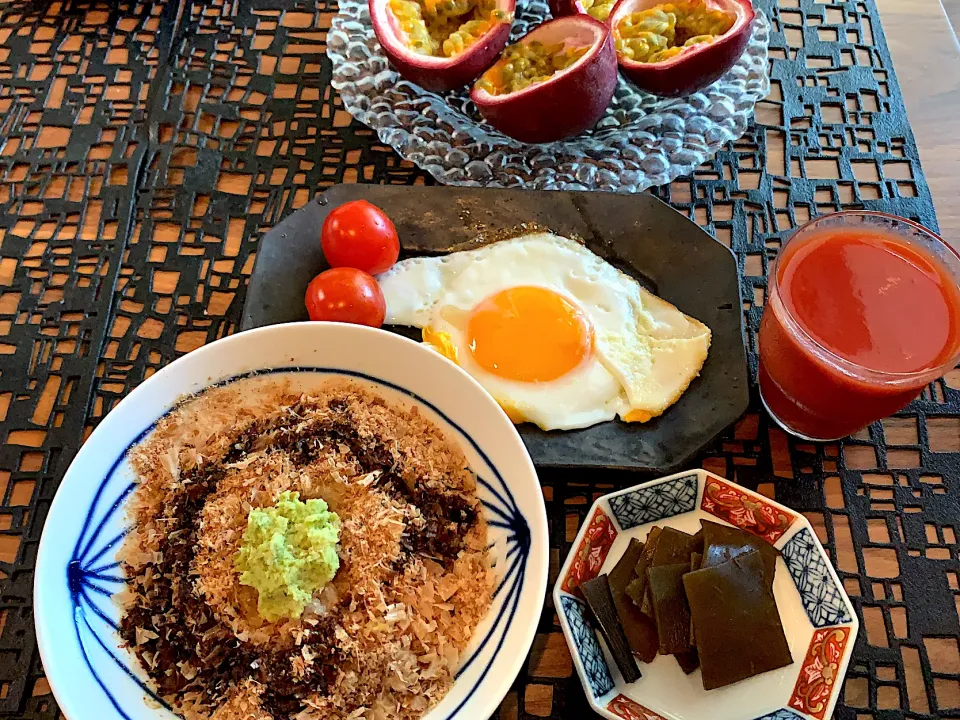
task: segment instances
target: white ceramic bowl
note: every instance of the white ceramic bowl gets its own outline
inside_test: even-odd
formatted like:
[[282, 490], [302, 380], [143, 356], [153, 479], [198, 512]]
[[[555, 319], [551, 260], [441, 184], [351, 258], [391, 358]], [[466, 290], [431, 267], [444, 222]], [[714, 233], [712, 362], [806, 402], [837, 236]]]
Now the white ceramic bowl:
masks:
[[[561, 570], [553, 593], [564, 633], [589, 702], [601, 716], [613, 720], [828, 720], [833, 712], [853, 650], [859, 626], [858, 618], [819, 540], [805, 517], [760, 495], [703, 470], [692, 470], [599, 497], [592, 507]], [[773, 589], [794, 662], [789, 665], [710, 692], [703, 689], [700, 671], [685, 675], [673, 657], [659, 656], [650, 664], [639, 664], [643, 677], [630, 685], [623, 680], [608, 651], [591, 626], [587, 610], [576, 586], [613, 568], [632, 538], [643, 540], [654, 524], [694, 533], [700, 528], [700, 519], [738, 527], [775, 546], [780, 552]]]
[[154, 720], [176, 716], [150, 699], [138, 661], [123, 647], [115, 628], [121, 611], [112, 597], [124, 584], [114, 556], [126, 530], [123, 508], [134, 478], [125, 454], [182, 395], [261, 373], [280, 373], [296, 382], [316, 380], [316, 374], [345, 375], [373, 384], [381, 395], [418, 406], [460, 444], [480, 480], [478, 492], [487, 516], [499, 586], [490, 612], [478, 628], [451, 691], [423, 720], [473, 720], [491, 716], [519, 671], [534, 638], [545, 595], [548, 566], [547, 519], [535, 469], [514, 426], [491, 397], [460, 368], [423, 346], [394, 334], [365, 327], [325, 323], [298, 323], [267, 327], [224, 338], [179, 359], [143, 383], [106, 416], [75, 457], [49, 510], [39, 550], [34, 587], [35, 617], [40, 651], [50, 685], [64, 714], [72, 720]]

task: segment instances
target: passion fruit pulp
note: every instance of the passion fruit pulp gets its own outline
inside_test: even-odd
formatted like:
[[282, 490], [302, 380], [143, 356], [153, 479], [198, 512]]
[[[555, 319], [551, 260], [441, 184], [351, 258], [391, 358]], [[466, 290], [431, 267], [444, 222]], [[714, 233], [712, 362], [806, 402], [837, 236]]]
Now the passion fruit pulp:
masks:
[[602, 22], [606, 22], [617, 0], [548, 0], [552, 16], [559, 17], [580, 13], [586, 14]]
[[535, 40], [528, 43], [518, 43], [507, 48], [502, 55], [502, 58], [490, 72], [485, 73], [476, 84], [492, 95], [497, 95], [518, 92], [533, 84], [543, 82], [570, 66], [588, 51], [590, 47], [565, 47], [563, 42], [546, 46]]
[[750, 36], [754, 12], [748, 0], [681, 0], [665, 3], [654, 0], [619, 0], [609, 18], [620, 66], [624, 73], [635, 85], [654, 94], [671, 97], [686, 95], [708, 86], [731, 68], [745, 48]]
[[578, 14], [552, 20], [536, 28], [514, 45], [507, 48], [497, 62], [478, 79], [471, 92], [471, 97], [484, 119], [506, 135], [528, 143], [551, 142], [575, 135], [593, 126], [609, 106], [617, 81], [616, 57], [611, 33], [606, 25], [586, 15]]
[[686, 47], [712, 42], [731, 28], [735, 20], [734, 16], [692, 2], [679, 2], [661, 5], [645, 10], [632, 13], [620, 19], [615, 30], [617, 54], [642, 63], [656, 63], [681, 54]]
[[369, 9], [375, 33], [390, 61], [403, 77], [429, 90], [442, 91], [453, 89], [471, 82], [492, 63], [507, 41], [513, 17], [515, 0], [369, 0]]

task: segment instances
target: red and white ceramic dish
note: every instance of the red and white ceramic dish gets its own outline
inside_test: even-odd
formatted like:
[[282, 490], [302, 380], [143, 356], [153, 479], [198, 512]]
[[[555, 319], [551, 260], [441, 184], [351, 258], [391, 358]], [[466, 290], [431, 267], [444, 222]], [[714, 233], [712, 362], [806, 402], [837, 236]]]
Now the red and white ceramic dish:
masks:
[[[554, 590], [554, 601], [577, 671], [592, 707], [603, 717], [618, 720], [828, 720], [833, 712], [859, 628], [858, 618], [818, 538], [805, 517], [758, 494], [703, 470], [684, 472], [601, 497], [593, 504], [564, 564]], [[579, 594], [578, 585], [612, 569], [632, 537], [643, 540], [654, 524], [696, 533], [702, 518], [731, 525], [753, 534], [776, 547], [781, 552], [773, 589], [794, 663], [723, 688], [704, 691], [699, 670], [687, 676], [671, 656], [659, 656], [652, 664], [639, 664], [643, 677], [631, 685], [624, 682], [599, 636], [590, 625], [587, 608]]]

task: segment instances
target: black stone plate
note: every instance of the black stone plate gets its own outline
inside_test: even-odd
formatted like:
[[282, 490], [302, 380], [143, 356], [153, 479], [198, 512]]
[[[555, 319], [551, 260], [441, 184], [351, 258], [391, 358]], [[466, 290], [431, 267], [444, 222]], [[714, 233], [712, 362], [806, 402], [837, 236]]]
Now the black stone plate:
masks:
[[[522, 233], [523, 228], [544, 229], [582, 240], [587, 247], [642, 283], [646, 288], [712, 328], [712, 345], [701, 375], [664, 415], [643, 425], [611, 421], [580, 430], [546, 432], [529, 423], [518, 427], [534, 462], [540, 466], [597, 467], [665, 471], [681, 465], [741, 415], [748, 407], [748, 376], [743, 342], [741, 302], [734, 254], [691, 221], [652, 196], [516, 190], [366, 185], [336, 185], [269, 231], [260, 245], [243, 312], [242, 329], [307, 319], [302, 297], [311, 278], [326, 268], [319, 241], [321, 225], [330, 209], [348, 200], [365, 199], [384, 209], [394, 222], [401, 238], [402, 257], [439, 254], [477, 246], [487, 239]], [[389, 328], [418, 340], [419, 329]]]

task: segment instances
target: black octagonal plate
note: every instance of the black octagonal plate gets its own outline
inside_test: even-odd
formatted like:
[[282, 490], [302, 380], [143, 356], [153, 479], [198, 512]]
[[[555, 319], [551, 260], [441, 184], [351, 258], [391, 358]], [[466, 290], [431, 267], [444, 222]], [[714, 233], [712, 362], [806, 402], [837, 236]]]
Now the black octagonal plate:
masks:
[[[748, 382], [742, 330], [742, 314], [735, 258], [731, 252], [692, 222], [652, 196], [518, 190], [362, 185], [337, 185], [277, 225], [262, 241], [244, 307], [242, 329], [307, 319], [302, 299], [308, 282], [326, 267], [319, 245], [320, 227], [330, 209], [348, 200], [365, 199], [384, 209], [394, 222], [401, 238], [402, 257], [439, 254], [477, 246], [479, 236], [489, 238], [521, 233], [523, 227], [548, 229], [558, 234], [582, 240], [588, 248], [640, 281], [645, 287], [712, 328], [712, 345], [701, 375], [664, 415], [643, 425], [612, 421], [575, 431], [543, 431], [529, 423], [518, 428], [537, 466], [599, 467], [662, 471], [681, 465], [744, 412], [748, 404]], [[419, 331], [411, 328], [389, 328], [419, 340]]]

